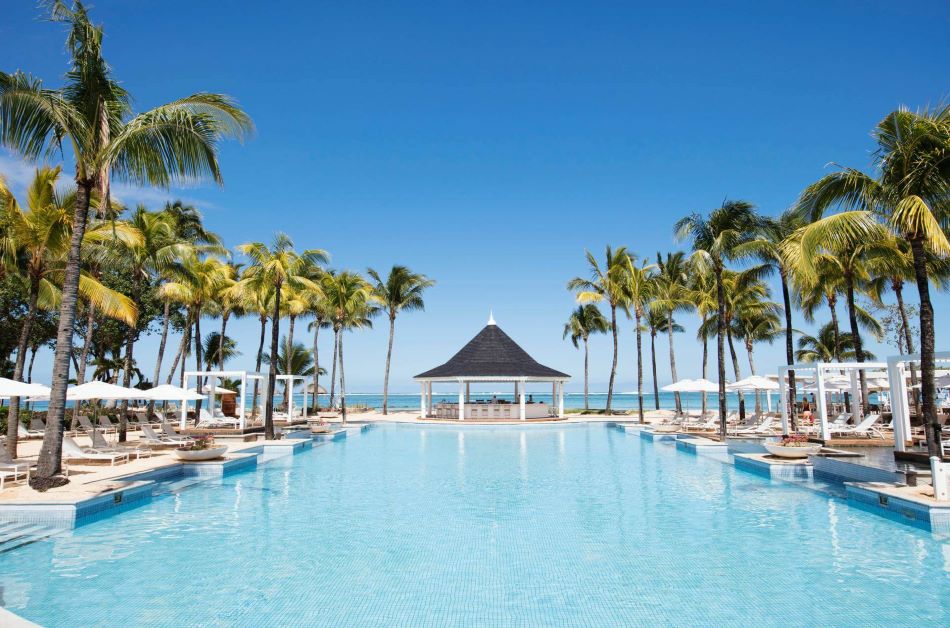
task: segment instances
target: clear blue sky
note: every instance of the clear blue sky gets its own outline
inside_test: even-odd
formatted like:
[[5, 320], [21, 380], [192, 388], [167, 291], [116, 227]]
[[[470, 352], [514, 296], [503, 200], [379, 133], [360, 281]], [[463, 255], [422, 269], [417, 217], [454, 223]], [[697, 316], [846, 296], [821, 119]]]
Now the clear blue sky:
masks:
[[[879, 119], [901, 103], [915, 108], [942, 101], [950, 88], [950, 7], [944, 2], [884, 2], [714, 3], [542, 2], [348, 2], [342, 3], [97, 0], [92, 15], [106, 26], [105, 54], [141, 110], [199, 90], [231, 93], [255, 119], [258, 133], [249, 143], [225, 145], [221, 157], [226, 186], [167, 191], [119, 189], [124, 200], [158, 206], [167, 197], [186, 197], [202, 209], [208, 224], [232, 245], [286, 231], [300, 247], [323, 247], [333, 254], [333, 267], [361, 270], [402, 262], [440, 282], [426, 297], [428, 311], [399, 318], [392, 379], [394, 390], [414, 391], [410, 376], [445, 360], [484, 325], [491, 307], [500, 325], [540, 361], [575, 375], [574, 389], [580, 388], [581, 357], [560, 334], [573, 303], [563, 284], [585, 270], [583, 250], [624, 244], [646, 256], [675, 248], [670, 225], [684, 213], [714, 208], [724, 197], [749, 199], [765, 213], [779, 213], [809, 183], [824, 174], [830, 161], [867, 168], [873, 147], [868, 133]], [[32, 1], [6, 1], [0, 26], [0, 69], [25, 69], [57, 86], [66, 66], [61, 27], [42, 21]], [[369, 392], [381, 388], [386, 329], [346, 337], [349, 389]], [[680, 376], [698, 377], [700, 361], [694, 316], [681, 317], [688, 330], [676, 338]], [[619, 390], [636, 388], [632, 325], [623, 323]], [[610, 357], [607, 337], [592, 342], [592, 388], [605, 390]], [[231, 325], [244, 354], [232, 367], [252, 366], [258, 329], [252, 320]], [[0, 168], [17, 187], [29, 176], [28, 169], [0, 152]], [[757, 348], [760, 370], [782, 361], [781, 346]], [[938, 296], [938, 344], [947, 347], [945, 326], [948, 298]], [[156, 341], [150, 338], [137, 353], [150, 374]], [[665, 342], [658, 344], [661, 383], [670, 381]], [[36, 378], [48, 380], [49, 354], [37, 358]], [[875, 346], [879, 358], [895, 351]], [[809, 329], [796, 312], [796, 327]]]

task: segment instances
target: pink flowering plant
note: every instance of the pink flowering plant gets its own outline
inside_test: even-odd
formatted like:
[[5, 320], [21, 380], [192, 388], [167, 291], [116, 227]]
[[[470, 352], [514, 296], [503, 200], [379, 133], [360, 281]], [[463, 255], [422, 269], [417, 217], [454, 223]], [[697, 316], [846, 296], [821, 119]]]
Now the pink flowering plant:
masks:
[[797, 434], [790, 434], [782, 437], [780, 444], [786, 447], [804, 447], [811, 446], [812, 444], [805, 435]]
[[183, 446], [178, 449], [185, 451], [203, 451], [212, 448], [214, 444], [214, 437], [210, 434], [195, 437], [194, 442]]

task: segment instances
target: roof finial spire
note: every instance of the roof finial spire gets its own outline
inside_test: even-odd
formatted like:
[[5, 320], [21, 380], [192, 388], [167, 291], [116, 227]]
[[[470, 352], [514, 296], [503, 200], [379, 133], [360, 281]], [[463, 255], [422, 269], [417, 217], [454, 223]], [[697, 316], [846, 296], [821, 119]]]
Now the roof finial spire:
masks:
[[490, 312], [489, 319], [487, 323], [487, 325], [492, 325], [492, 326], [496, 325], [496, 323], [493, 317], [493, 312], [491, 308], [490, 307]]

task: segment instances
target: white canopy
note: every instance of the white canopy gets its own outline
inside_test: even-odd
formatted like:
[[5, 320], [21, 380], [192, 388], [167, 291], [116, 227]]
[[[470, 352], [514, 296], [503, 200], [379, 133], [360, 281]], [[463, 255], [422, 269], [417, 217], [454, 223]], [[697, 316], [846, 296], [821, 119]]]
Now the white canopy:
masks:
[[191, 390], [168, 384], [163, 384], [142, 392], [143, 396], [142, 398], [155, 401], [195, 401], [204, 399], [203, 395], [197, 393]]
[[694, 381], [695, 388], [691, 390], [698, 392], [716, 393], [720, 389], [718, 384], [707, 379], [700, 378], [695, 380]]
[[125, 400], [140, 399], [144, 397], [144, 391], [138, 389], [128, 388], [101, 381], [93, 381], [80, 385], [71, 387], [67, 389], [66, 399], [73, 401], [96, 400]]
[[662, 390], [669, 392], [718, 392], [718, 385], [706, 379], [681, 379], [681, 380], [663, 387]]
[[727, 390], [734, 391], [778, 390], [779, 386], [777, 382], [762, 376], [753, 375], [726, 386]]
[[5, 378], [0, 378], [0, 397], [8, 398], [9, 397], [47, 397], [50, 393], [50, 388], [46, 386], [38, 384], [27, 383]]
[[[214, 395], [237, 395], [238, 393], [232, 390], [224, 388], [216, 385], [213, 389]], [[189, 392], [199, 394], [200, 398], [204, 400], [204, 395], [208, 394], [209, 390], [207, 386], [205, 386], [199, 391], [195, 388], [189, 388], [188, 390]]]

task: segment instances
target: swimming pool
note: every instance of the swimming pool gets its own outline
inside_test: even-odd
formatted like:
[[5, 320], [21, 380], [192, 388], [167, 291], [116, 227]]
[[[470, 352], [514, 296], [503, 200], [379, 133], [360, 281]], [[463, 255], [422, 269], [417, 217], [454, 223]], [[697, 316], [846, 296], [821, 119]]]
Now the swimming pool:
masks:
[[849, 507], [843, 500], [743, 472], [718, 461], [598, 425], [476, 427], [388, 425], [155, 500], [147, 505], [0, 556], [0, 580], [5, 608], [44, 625], [448, 626], [677, 624], [910, 625], [950, 623], [950, 541]]

